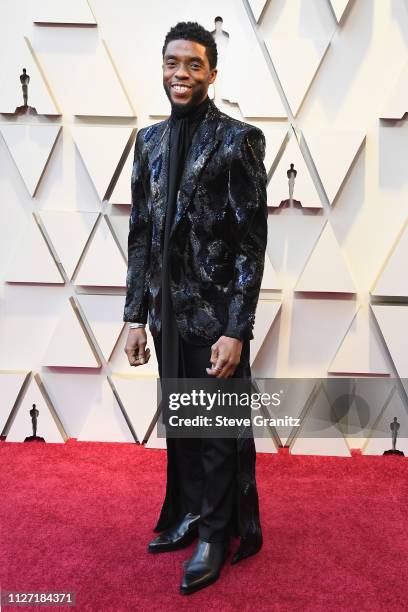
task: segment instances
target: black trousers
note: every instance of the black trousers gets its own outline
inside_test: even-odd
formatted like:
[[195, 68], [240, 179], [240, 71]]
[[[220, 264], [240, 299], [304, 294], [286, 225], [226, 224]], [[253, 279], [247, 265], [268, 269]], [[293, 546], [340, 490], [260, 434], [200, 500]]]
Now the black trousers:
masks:
[[[200, 514], [199, 527], [199, 538], [205, 541], [212, 542], [226, 540], [232, 533], [232, 524], [231, 519], [236, 497], [237, 453], [237, 443], [235, 438], [176, 438], [177, 474], [182, 506], [185, 513]], [[179, 370], [185, 378], [210, 378], [206, 371], [206, 367], [210, 367], [211, 346], [198, 346], [186, 343], [179, 334], [179, 346], [178, 350]], [[243, 341], [240, 362], [235, 371], [234, 378], [250, 375], [250, 339]], [[162, 376], [161, 334], [154, 339], [160, 377]]]

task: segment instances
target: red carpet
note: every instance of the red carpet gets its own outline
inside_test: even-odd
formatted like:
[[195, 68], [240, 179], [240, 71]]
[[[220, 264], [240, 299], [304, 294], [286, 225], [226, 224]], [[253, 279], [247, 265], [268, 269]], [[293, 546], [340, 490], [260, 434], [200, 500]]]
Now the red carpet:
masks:
[[[0, 443], [1, 477], [0, 523], [1, 527], [0, 584], [2, 590], [27, 591], [76, 591], [76, 610], [106, 612], [141, 610], [206, 610], [325, 611], [405, 611], [408, 607], [408, 484], [405, 458], [383, 457], [334, 458], [258, 455], [257, 472], [265, 544], [260, 553], [233, 566], [227, 563], [218, 582], [190, 596], [178, 595], [183, 561], [194, 548], [160, 555], [148, 555], [146, 546], [162, 500], [165, 468], [165, 451], [145, 449], [133, 444], [111, 443], [79, 443], [73, 440], [64, 445]], [[34, 610], [71, 609], [39, 606]]]

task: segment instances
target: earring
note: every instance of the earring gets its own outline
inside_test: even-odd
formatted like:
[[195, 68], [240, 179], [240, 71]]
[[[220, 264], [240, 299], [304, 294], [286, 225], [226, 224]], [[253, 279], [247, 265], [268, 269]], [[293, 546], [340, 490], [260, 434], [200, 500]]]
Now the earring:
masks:
[[209, 97], [212, 101], [213, 100], [215, 99], [215, 87], [213, 83], [209, 85], [209, 92], [211, 87], [212, 89], [212, 97], [210, 94]]

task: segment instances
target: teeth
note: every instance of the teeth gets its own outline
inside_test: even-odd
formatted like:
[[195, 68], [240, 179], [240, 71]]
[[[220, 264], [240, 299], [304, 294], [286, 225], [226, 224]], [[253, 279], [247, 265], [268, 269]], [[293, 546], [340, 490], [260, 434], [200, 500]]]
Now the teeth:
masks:
[[180, 92], [184, 92], [187, 91], [188, 87], [183, 85], [173, 85], [173, 87], [176, 91]]

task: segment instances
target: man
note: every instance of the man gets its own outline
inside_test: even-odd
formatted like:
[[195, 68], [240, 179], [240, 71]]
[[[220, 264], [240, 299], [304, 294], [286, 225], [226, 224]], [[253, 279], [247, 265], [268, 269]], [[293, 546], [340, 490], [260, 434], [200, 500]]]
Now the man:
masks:
[[[163, 85], [171, 104], [170, 118], [138, 131], [132, 176], [132, 206], [129, 224], [127, 290], [123, 319], [131, 324], [125, 349], [130, 365], [137, 366], [147, 362], [150, 356], [144, 327], [148, 318], [158, 361], [160, 378], [250, 378], [249, 347], [263, 272], [267, 235], [266, 175], [264, 164], [265, 137], [259, 128], [234, 119], [221, 112], [207, 95], [209, 85], [215, 82], [217, 71], [217, 49], [211, 33], [195, 22], [180, 22], [167, 33], [163, 48]], [[185, 565], [180, 590], [187, 595], [215, 581], [227, 556], [231, 536], [239, 535], [241, 544], [232, 558], [232, 563], [259, 551], [262, 541], [255, 476], [255, 449], [253, 437], [241, 435], [237, 438], [181, 439], [167, 438], [167, 482], [166, 495], [155, 531], [163, 532], [148, 545], [149, 552], [163, 552], [184, 548], [199, 536], [194, 553]]]

